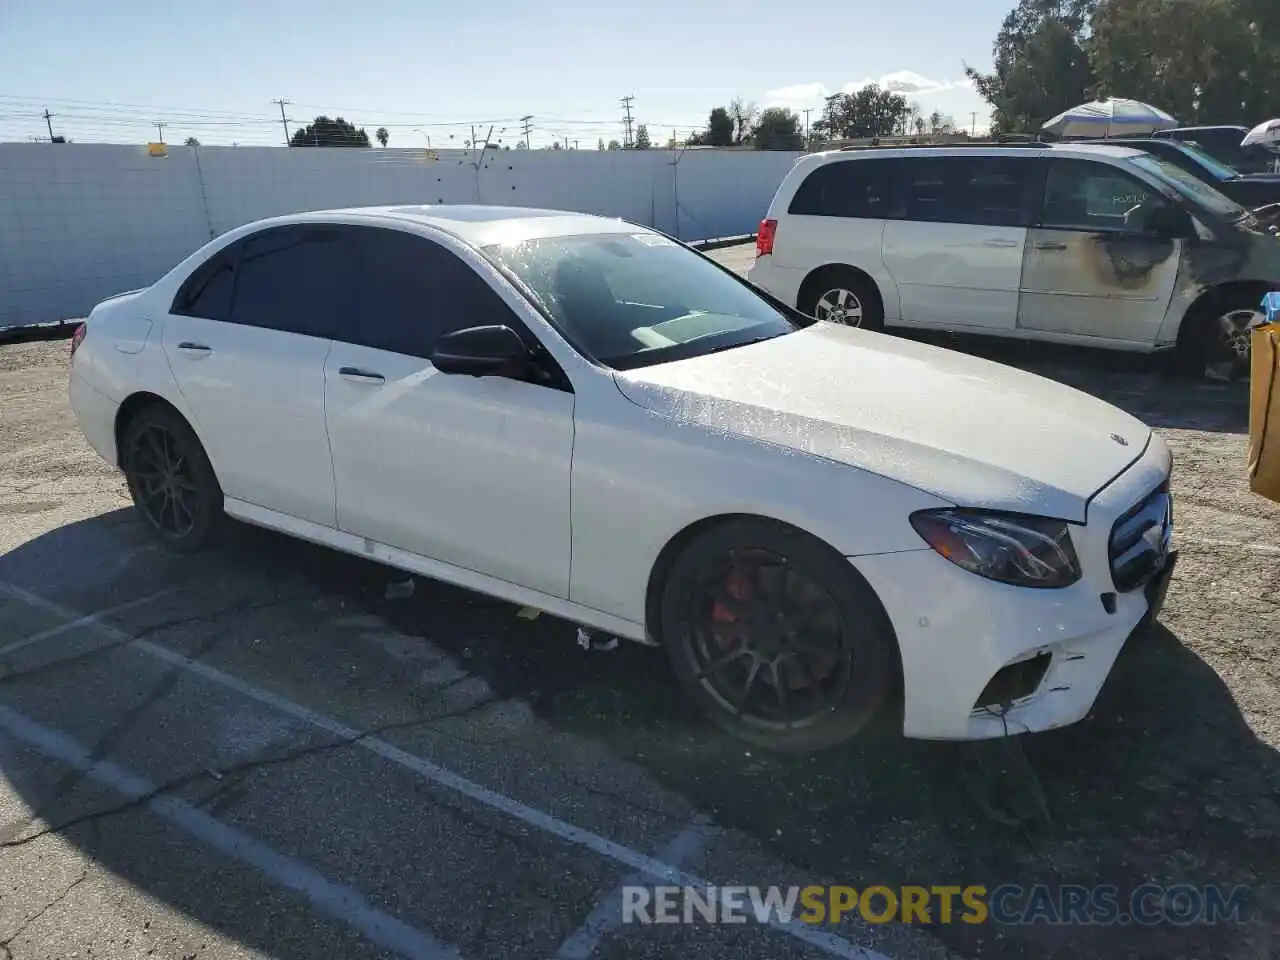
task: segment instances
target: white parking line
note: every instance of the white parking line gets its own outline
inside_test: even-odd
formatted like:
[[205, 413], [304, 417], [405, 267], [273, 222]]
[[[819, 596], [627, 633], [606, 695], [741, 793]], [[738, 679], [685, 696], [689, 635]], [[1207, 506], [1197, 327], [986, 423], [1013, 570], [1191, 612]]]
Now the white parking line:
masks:
[[[319, 911], [355, 929], [373, 943], [412, 960], [456, 960], [460, 954], [428, 934], [372, 906], [359, 890], [329, 880], [305, 862], [281, 853], [175, 797], [160, 794], [146, 802], [146, 808], [222, 854], [254, 868], [277, 885], [302, 895]], [[42, 725], [0, 703], [0, 729], [50, 758], [56, 759], [130, 799], [139, 799], [155, 792], [156, 786], [142, 777], [108, 761], [95, 761], [90, 751], [61, 732]]]
[[173, 586], [140, 598], [103, 609], [91, 615], [83, 616], [10, 644], [0, 647], [0, 657], [29, 646], [37, 644], [82, 627], [91, 626], [114, 615], [145, 605], [177, 591], [179, 587]]
[[[433, 762], [407, 752], [377, 737], [362, 735], [360, 731], [337, 720], [157, 644], [130, 635], [101, 622], [93, 622], [90, 627], [127, 646], [185, 670], [327, 732], [440, 785], [570, 843], [587, 849], [665, 884], [703, 888], [713, 885], [709, 881], [581, 828], [465, 778]], [[792, 919], [785, 923], [772, 916], [768, 925], [828, 953], [849, 960], [892, 960], [887, 956], [859, 946], [843, 938]], [[75, 610], [0, 580], [0, 592], [72, 621], [81, 617]]]
[[[599, 946], [604, 937], [622, 925], [623, 887], [642, 885], [648, 877], [637, 872], [626, 877], [588, 916], [581, 927], [565, 940], [555, 955], [554, 960], [587, 960]], [[699, 852], [706, 842], [711, 826], [704, 818], [696, 818], [667, 845], [659, 855], [663, 861], [679, 867]]]

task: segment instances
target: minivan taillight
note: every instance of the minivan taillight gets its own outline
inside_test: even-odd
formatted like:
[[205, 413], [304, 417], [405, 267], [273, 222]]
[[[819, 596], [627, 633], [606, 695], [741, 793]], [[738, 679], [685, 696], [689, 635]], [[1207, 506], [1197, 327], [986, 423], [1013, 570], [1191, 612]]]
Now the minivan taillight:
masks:
[[756, 245], [756, 256], [772, 255], [774, 242], [777, 225], [777, 221], [772, 219], [761, 220], [758, 231]]
[[72, 335], [70, 349], [70, 355], [73, 357], [84, 339], [87, 329], [86, 323], [82, 323], [78, 324]]

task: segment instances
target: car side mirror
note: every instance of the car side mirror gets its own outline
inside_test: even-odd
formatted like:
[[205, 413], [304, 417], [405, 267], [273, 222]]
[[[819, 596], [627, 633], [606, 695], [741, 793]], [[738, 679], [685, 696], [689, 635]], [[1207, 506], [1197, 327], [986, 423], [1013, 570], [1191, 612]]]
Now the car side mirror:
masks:
[[515, 330], [505, 325], [488, 325], [460, 329], [441, 336], [433, 348], [430, 359], [436, 369], [445, 374], [462, 374], [479, 377], [515, 375], [523, 372], [530, 358], [530, 348]]
[[1150, 211], [1145, 219], [1147, 231], [1159, 237], [1170, 239], [1184, 239], [1194, 235], [1194, 229], [1189, 215], [1184, 210], [1171, 205], [1161, 204]]

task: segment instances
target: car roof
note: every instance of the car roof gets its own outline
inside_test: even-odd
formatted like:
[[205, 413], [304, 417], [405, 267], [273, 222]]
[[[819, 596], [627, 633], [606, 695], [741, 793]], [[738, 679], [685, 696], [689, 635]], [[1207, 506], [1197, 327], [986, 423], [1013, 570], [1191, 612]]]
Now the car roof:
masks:
[[254, 226], [259, 227], [304, 223], [353, 223], [366, 225], [416, 223], [435, 228], [473, 246], [483, 246], [500, 242], [520, 242], [528, 239], [598, 233], [651, 233], [648, 229], [620, 219], [556, 210], [488, 205], [453, 204], [371, 206], [330, 209], [287, 215], [257, 222]]

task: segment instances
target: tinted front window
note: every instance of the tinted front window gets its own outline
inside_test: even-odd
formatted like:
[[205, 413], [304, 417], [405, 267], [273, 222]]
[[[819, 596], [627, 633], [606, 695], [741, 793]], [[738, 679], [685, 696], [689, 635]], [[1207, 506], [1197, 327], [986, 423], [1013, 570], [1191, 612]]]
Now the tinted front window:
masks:
[[911, 157], [900, 161], [897, 170], [900, 202], [896, 204], [905, 220], [943, 222], [997, 226], [1022, 226], [1027, 224], [1036, 161], [1026, 157]]
[[440, 335], [462, 328], [492, 324], [518, 325], [514, 314], [489, 283], [452, 252], [430, 240], [404, 232], [370, 228], [354, 228], [352, 235], [360, 257], [361, 283], [356, 323], [340, 337], [378, 349], [427, 358]]
[[801, 326], [753, 291], [751, 287], [694, 252], [662, 236], [649, 233], [609, 233], [548, 238], [487, 247], [484, 252], [524, 286], [570, 342], [585, 355], [618, 369], [627, 369], [737, 346], [754, 340], [788, 334]]
[[789, 213], [799, 215], [877, 219], [887, 216], [891, 193], [892, 161], [881, 159], [865, 159], [858, 158], [829, 163], [814, 170], [799, 187], [789, 207]]
[[1158, 177], [1173, 187], [1175, 191], [1196, 206], [1207, 209], [1215, 215], [1233, 221], [1244, 217], [1247, 211], [1209, 184], [1169, 163], [1153, 156], [1134, 157], [1131, 162], [1145, 171]]
[[245, 241], [236, 274], [232, 319], [234, 323], [326, 338], [331, 337], [346, 317], [354, 294], [355, 276], [350, 257], [336, 228], [289, 227], [265, 231]]

